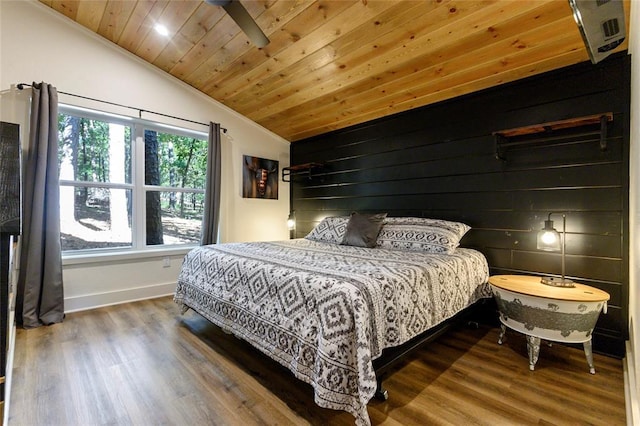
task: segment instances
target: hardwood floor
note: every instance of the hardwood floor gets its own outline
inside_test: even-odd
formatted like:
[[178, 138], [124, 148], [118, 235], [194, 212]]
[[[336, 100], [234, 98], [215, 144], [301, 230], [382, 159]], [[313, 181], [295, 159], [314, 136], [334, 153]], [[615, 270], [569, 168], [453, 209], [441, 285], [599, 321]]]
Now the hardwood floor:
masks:
[[[9, 418], [9, 425], [93, 425], [97, 424], [138, 425], [226, 425], [353, 424], [353, 417], [347, 413], [319, 408], [315, 405], [311, 387], [294, 378], [288, 371], [235, 337], [228, 335], [191, 311], [182, 316], [170, 297], [69, 314], [62, 324], [30, 330], [18, 330]], [[536, 371], [528, 371], [525, 338], [511, 331], [504, 346], [496, 344], [498, 329], [482, 326], [478, 329], [460, 327], [446, 334], [398, 366], [385, 382], [390, 398], [384, 402], [373, 400], [368, 405], [372, 423], [388, 425], [459, 425], [564, 424], [625, 425], [622, 361], [595, 354], [596, 375], [590, 375], [582, 351], [557, 344], [542, 347]]]

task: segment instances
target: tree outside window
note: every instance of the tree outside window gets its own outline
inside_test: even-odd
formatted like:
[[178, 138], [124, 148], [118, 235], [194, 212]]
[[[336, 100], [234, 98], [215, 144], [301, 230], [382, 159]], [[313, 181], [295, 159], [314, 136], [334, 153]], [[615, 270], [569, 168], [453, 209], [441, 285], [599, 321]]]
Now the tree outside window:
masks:
[[207, 147], [206, 135], [182, 129], [171, 129], [141, 120], [114, 117], [86, 111], [67, 110], [62, 108], [58, 118], [59, 148], [61, 239], [63, 251], [102, 250], [127, 250], [161, 246], [196, 245], [200, 239], [203, 210]]

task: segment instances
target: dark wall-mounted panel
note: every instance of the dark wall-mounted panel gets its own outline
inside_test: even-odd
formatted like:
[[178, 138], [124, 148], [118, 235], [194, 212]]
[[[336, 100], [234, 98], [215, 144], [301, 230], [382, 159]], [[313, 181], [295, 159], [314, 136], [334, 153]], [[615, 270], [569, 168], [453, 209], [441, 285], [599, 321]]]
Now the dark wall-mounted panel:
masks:
[[[352, 211], [387, 212], [392, 216], [422, 216], [464, 221], [473, 228], [462, 240], [463, 245], [481, 250], [489, 260], [492, 273], [560, 274], [561, 269], [560, 254], [536, 251], [535, 236], [550, 212], [565, 212], [567, 217], [567, 275], [577, 280], [603, 289], [611, 294], [609, 313], [601, 317], [593, 337], [596, 351], [622, 357], [627, 336], [629, 248], [628, 214], [630, 59], [623, 52], [597, 65], [585, 63], [455, 99], [294, 143], [291, 147], [291, 164], [323, 163], [323, 170], [311, 179], [291, 182], [291, 206], [296, 212], [298, 237], [304, 236], [326, 215], [348, 215]], [[494, 132], [612, 112], [613, 119], [607, 123], [606, 150], [601, 150], [600, 136], [562, 129], [562, 139], [553, 143], [510, 149], [505, 161], [496, 159]]]
[[20, 233], [21, 227], [21, 194], [20, 179], [21, 175], [20, 168], [20, 152], [19, 125], [11, 123], [0, 122], [0, 232], [16, 235]]

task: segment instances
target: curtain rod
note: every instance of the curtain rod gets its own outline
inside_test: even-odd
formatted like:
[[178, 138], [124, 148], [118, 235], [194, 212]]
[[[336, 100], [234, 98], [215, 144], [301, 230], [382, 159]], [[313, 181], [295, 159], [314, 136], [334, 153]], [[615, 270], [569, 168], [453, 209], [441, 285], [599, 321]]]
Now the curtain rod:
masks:
[[[209, 127], [209, 124], [199, 122], [183, 118], [165, 114], [144, 109], [125, 105], [93, 98], [84, 96], [61, 91], [56, 91], [59, 93], [65, 95], [103, 103], [120, 107], [136, 110], [139, 112], [139, 118], [142, 119], [141, 115], [143, 112], [183, 121], [204, 126]], [[16, 87], [20, 90], [22, 90], [26, 87], [32, 87], [32, 84], [22, 83], [18, 83]], [[221, 126], [221, 130], [225, 133], [227, 133], [227, 129]]]

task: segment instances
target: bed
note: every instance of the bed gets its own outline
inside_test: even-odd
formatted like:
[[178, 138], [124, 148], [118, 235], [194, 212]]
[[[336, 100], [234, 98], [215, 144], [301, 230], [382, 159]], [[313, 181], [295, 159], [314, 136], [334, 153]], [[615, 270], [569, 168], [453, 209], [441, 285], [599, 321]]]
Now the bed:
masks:
[[[190, 308], [221, 328], [245, 340], [288, 369], [299, 379], [311, 384], [314, 390], [314, 400], [320, 406], [352, 413], [358, 425], [370, 425], [366, 406], [378, 387], [373, 364], [385, 348], [396, 348], [456, 315], [479, 300], [491, 297], [486, 258], [478, 251], [458, 247], [459, 240], [469, 228], [456, 222], [438, 221], [437, 232], [433, 230], [433, 220], [410, 218], [379, 218], [371, 234], [359, 226], [354, 240], [351, 224], [356, 222], [352, 216], [325, 218], [306, 238], [271, 242], [229, 243], [198, 247], [186, 255], [180, 272], [174, 300], [186, 310]], [[376, 222], [371, 215], [360, 215], [370, 222]]]

